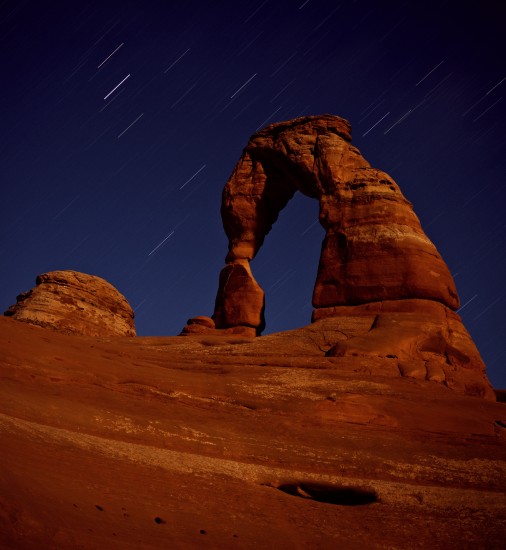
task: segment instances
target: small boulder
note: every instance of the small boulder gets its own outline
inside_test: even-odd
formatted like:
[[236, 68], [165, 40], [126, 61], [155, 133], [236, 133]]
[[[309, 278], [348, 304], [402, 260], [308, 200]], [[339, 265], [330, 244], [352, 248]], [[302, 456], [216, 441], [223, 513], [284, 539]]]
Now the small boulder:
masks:
[[209, 334], [215, 332], [215, 324], [213, 319], [209, 317], [205, 316], [197, 316], [188, 320], [186, 326], [182, 330], [180, 335], [195, 334]]

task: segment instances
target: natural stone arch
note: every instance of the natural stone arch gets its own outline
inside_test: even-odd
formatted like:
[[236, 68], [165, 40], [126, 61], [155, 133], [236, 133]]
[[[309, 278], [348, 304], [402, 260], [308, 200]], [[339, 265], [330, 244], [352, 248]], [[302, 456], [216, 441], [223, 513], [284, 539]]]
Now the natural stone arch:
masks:
[[319, 201], [320, 209], [319, 220], [325, 232], [313, 295], [313, 304], [317, 316], [338, 306], [363, 304], [371, 302], [419, 298], [437, 301], [453, 309], [459, 305], [456, 289], [448, 269], [435, 247], [423, 231], [410, 203], [405, 198], [394, 181], [385, 172], [372, 168], [351, 143], [351, 124], [338, 116], [324, 115], [313, 117], [306, 117], [271, 125], [252, 136], [223, 191], [221, 214], [229, 243], [226, 265], [221, 271], [213, 318], [217, 328], [252, 327], [260, 334], [264, 327], [264, 293], [254, 278], [249, 263], [254, 258], [281, 211], [297, 190]]

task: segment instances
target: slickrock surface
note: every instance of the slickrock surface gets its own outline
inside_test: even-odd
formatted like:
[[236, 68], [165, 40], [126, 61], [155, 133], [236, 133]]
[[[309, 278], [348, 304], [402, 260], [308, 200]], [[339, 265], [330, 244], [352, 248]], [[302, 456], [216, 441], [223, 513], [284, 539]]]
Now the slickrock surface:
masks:
[[473, 341], [463, 325], [460, 316], [442, 304], [428, 300], [398, 300], [368, 303], [360, 306], [343, 306], [334, 308], [330, 311], [324, 310], [315, 310], [314, 320], [332, 317], [332, 328], [339, 339], [327, 352], [328, 356], [366, 358], [383, 364], [385, 357], [396, 364], [402, 376], [438, 382], [456, 391], [483, 398], [495, 400], [496, 396], [485, 374], [485, 366]]
[[[324, 318], [298, 330], [261, 337], [203, 334], [182, 337], [102, 338], [61, 334], [2, 316], [0, 323], [0, 540], [1, 550], [80, 549], [238, 548], [395, 549], [503, 548], [506, 529], [506, 405], [457, 393], [435, 381], [400, 376], [400, 359], [349, 355], [325, 356], [339, 342], [336, 323], [345, 323], [337, 317]], [[349, 321], [347, 331], [361, 337], [363, 317], [356, 316]]]
[[36, 287], [19, 295], [16, 303], [3, 314], [17, 320], [52, 329], [62, 332], [92, 336], [135, 336], [134, 313], [126, 298], [113, 286], [102, 278], [70, 270], [62, 270], [42, 274], [36, 278]]

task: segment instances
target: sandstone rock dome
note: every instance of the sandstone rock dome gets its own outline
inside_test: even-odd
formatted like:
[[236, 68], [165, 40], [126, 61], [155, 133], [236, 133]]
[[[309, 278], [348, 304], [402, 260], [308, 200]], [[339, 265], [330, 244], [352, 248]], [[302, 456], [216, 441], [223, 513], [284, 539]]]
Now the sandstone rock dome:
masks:
[[95, 336], [135, 336], [134, 313], [126, 298], [112, 285], [100, 277], [69, 270], [61, 270], [40, 274], [36, 280], [36, 287], [19, 295], [16, 302], [4, 314], [17, 320], [67, 333]]

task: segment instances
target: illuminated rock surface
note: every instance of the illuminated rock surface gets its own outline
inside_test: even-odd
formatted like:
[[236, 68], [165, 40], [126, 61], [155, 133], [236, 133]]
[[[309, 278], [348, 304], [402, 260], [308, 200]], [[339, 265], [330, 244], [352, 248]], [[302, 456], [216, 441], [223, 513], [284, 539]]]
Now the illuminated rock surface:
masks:
[[459, 304], [457, 292], [449, 270], [433, 244], [424, 233], [410, 203], [405, 199], [396, 183], [386, 173], [371, 167], [351, 143], [351, 125], [339, 116], [325, 115], [301, 118], [271, 125], [251, 137], [223, 191], [221, 211], [229, 246], [226, 265], [221, 271], [213, 318], [216, 326], [188, 323], [182, 334], [240, 331], [247, 335], [261, 333], [264, 328], [264, 292], [254, 278], [249, 262], [254, 258], [283, 208], [298, 190], [320, 203], [320, 222], [326, 230], [313, 295], [313, 321], [332, 317], [335, 343], [327, 352], [329, 356], [360, 357], [363, 363], [372, 362], [395, 367], [402, 376], [435, 381], [462, 393], [496, 399], [485, 374], [485, 366], [476, 347], [455, 311]]
[[[261, 337], [190, 335], [183, 337], [92, 337], [61, 334], [4, 317], [0, 319], [0, 542], [1, 549], [208, 548], [454, 548], [456, 539], [460, 548], [501, 548], [506, 530], [506, 404], [464, 395], [433, 381], [400, 376], [396, 358], [324, 355], [336, 345], [336, 318], [326, 318], [297, 330]], [[347, 330], [361, 332], [359, 316]]]
[[109, 283], [102, 278], [70, 270], [62, 270], [42, 274], [37, 277], [36, 282], [37, 286], [30, 290], [19, 295], [16, 303], [7, 310], [4, 314], [17, 320], [52, 329], [62, 332], [92, 336], [135, 336], [134, 314], [129, 304], [123, 295]]
[[453, 309], [458, 308], [459, 302], [454, 283], [446, 265], [432, 243], [424, 233], [410, 203], [404, 197], [396, 184], [385, 172], [371, 167], [351, 143], [351, 125], [338, 116], [323, 115], [296, 119], [271, 125], [252, 136], [224, 188], [221, 209], [224, 227], [229, 240], [229, 250], [220, 281], [214, 317], [218, 329], [241, 325], [263, 330], [263, 293], [246, 264], [254, 258], [281, 211], [296, 191], [318, 200], [320, 205], [320, 222], [326, 231], [313, 296], [313, 304], [316, 309], [386, 300], [424, 299], [437, 301]]
[[[137, 548], [349, 548], [503, 548], [506, 529], [506, 407], [503, 391], [495, 394], [486, 377], [484, 362], [456, 312], [458, 297], [447, 267], [423, 231], [409, 204], [389, 176], [372, 168], [350, 144], [350, 124], [336, 116], [309, 117], [271, 126], [253, 136], [224, 190], [222, 212], [230, 248], [220, 279], [214, 315], [190, 318], [180, 337], [132, 337], [130, 307], [122, 307], [120, 331], [90, 330], [103, 307], [87, 305], [90, 297], [77, 299], [68, 271], [52, 273], [10, 310], [14, 318], [0, 317], [0, 548], [7, 550]], [[295, 330], [258, 337], [263, 328], [264, 295], [248, 266], [280, 211], [297, 189], [320, 201], [320, 219], [326, 231], [314, 294], [312, 323]], [[119, 299], [108, 294], [106, 310]]]

